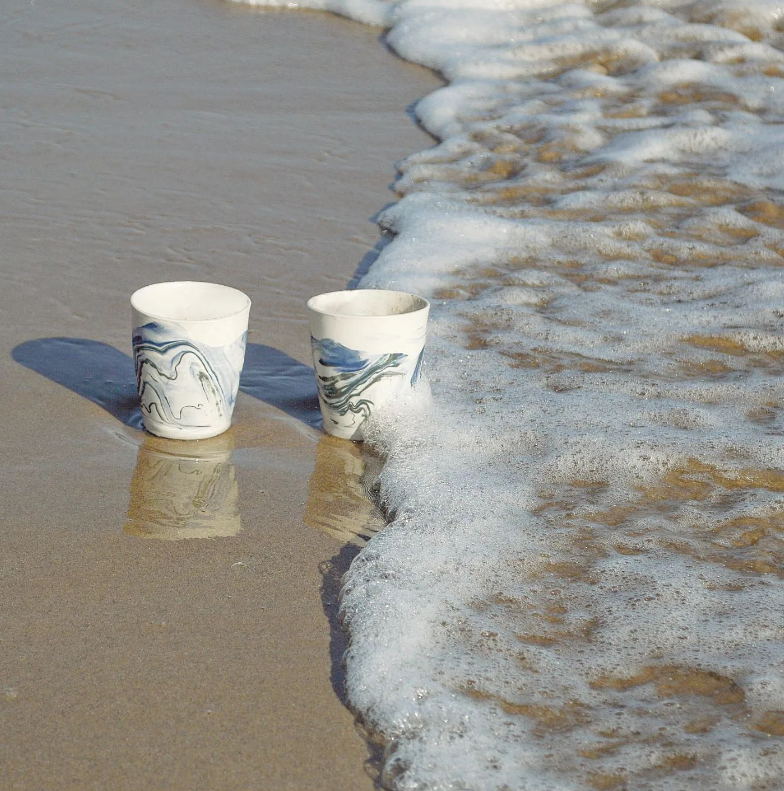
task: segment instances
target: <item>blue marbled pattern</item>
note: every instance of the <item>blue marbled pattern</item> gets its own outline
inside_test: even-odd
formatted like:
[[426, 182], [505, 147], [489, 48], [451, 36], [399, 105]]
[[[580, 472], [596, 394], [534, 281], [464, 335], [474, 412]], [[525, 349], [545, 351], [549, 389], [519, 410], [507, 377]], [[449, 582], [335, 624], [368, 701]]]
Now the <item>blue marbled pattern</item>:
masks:
[[422, 370], [424, 358], [424, 348], [420, 352], [418, 356], [416, 364], [411, 379], [411, 385], [412, 387], [416, 385], [420, 378]]
[[[369, 416], [374, 403], [366, 394], [367, 390], [381, 381], [393, 377], [405, 377], [414, 385], [421, 371], [422, 353], [420, 353], [412, 372], [411, 357], [403, 353], [390, 353], [374, 355], [351, 349], [329, 338], [320, 339], [311, 338], [320, 397], [328, 412], [340, 417], [353, 416], [352, 425], [362, 422]], [[339, 420], [330, 418], [337, 425]]]
[[209, 427], [230, 418], [236, 397], [247, 337], [246, 332], [229, 346], [215, 347], [190, 341], [185, 330], [178, 331], [176, 324], [164, 327], [154, 321], [134, 329], [133, 342], [137, 383], [143, 416], [168, 425], [191, 428]]

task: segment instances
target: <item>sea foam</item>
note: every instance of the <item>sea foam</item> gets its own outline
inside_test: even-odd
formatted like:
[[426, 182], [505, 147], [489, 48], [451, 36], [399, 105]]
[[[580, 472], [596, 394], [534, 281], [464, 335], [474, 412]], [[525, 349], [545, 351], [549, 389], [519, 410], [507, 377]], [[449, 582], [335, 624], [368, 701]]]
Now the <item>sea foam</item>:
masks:
[[784, 8], [778, 0], [633, 0], [562, 3], [554, 0], [316, 0], [302, 3], [389, 27], [387, 40], [401, 56], [439, 70], [450, 83], [417, 104], [417, 117], [442, 142], [400, 163], [399, 202], [381, 214], [381, 227], [395, 235], [361, 285], [419, 291], [434, 303], [426, 367], [431, 389], [377, 416], [369, 439], [387, 460], [379, 484], [391, 522], [358, 556], [345, 580], [343, 611], [352, 640], [347, 659], [349, 699], [369, 730], [387, 742], [383, 783], [393, 789], [516, 791], [527, 789], [708, 789], [784, 789], [784, 541], [784, 276], [784, 53]]

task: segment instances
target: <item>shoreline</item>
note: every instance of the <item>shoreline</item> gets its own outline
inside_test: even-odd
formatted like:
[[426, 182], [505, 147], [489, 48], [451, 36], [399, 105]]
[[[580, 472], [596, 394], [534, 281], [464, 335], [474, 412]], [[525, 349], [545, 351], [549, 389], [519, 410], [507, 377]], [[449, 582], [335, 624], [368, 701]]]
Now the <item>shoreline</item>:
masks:
[[[344, 702], [340, 661], [347, 639], [335, 620], [340, 576], [380, 519], [363, 493], [360, 451], [333, 443], [314, 427], [305, 298], [347, 285], [384, 244], [371, 217], [391, 199], [392, 162], [427, 145], [430, 138], [411, 123], [405, 108], [441, 83], [428, 70], [405, 63], [377, 44], [378, 31], [328, 14], [267, 12], [224, 3], [145, 2], [131, 13], [118, 3], [82, 0], [54, 14], [18, 1], [0, 32], [1, 58], [11, 76], [5, 90], [12, 187], [0, 192], [7, 256], [0, 301], [7, 424], [0, 477], [4, 493], [4, 552], [0, 562], [0, 590], [6, 602], [0, 682], [5, 725], [0, 757], [2, 787], [24, 791], [57, 783], [57, 789], [248, 789], [373, 788], [373, 748], [364, 743]], [[197, 460], [191, 443], [163, 443], [140, 432], [134, 406], [128, 297], [139, 285], [169, 279], [210, 279], [243, 289], [253, 301], [245, 377], [230, 432], [203, 443]]]

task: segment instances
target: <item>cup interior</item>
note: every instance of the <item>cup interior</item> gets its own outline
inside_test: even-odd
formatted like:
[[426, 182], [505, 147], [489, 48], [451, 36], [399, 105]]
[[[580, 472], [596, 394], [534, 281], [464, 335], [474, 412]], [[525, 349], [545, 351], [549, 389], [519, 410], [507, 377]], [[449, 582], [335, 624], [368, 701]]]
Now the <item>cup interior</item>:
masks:
[[326, 293], [311, 298], [307, 304], [310, 309], [320, 314], [348, 317], [373, 317], [403, 315], [413, 313], [428, 308], [429, 304], [424, 298], [404, 292], [369, 289], [359, 289]]
[[250, 300], [248, 296], [239, 290], [226, 286], [213, 283], [183, 281], [152, 284], [136, 291], [131, 298], [131, 304], [138, 311], [152, 317], [169, 321], [188, 322], [208, 321], [231, 317], [249, 308]]

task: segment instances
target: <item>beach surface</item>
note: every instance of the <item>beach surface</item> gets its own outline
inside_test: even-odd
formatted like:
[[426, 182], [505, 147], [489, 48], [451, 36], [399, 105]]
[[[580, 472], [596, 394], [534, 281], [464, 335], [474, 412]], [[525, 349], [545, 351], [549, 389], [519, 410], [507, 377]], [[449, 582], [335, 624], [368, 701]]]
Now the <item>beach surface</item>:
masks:
[[[210, 0], [27, 2], [11, 0], [0, 19], [3, 184], [0, 190], [3, 260], [0, 270], [0, 375], [3, 400], [0, 584], [0, 788], [200, 791], [374, 788], [372, 755], [343, 703], [341, 657], [346, 641], [336, 619], [338, 583], [362, 540], [379, 522], [361, 487], [363, 461], [355, 447], [325, 438], [316, 425], [304, 302], [311, 294], [345, 287], [378, 243], [373, 214], [392, 200], [393, 161], [430, 144], [405, 109], [441, 83], [431, 72], [396, 59], [378, 40], [381, 31], [321, 13], [265, 12]], [[252, 299], [247, 365], [232, 431], [198, 444], [158, 441], [140, 431], [130, 356], [130, 293], [148, 282], [208, 279], [243, 289]]]

